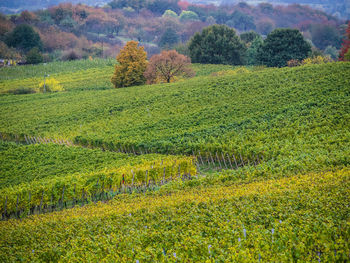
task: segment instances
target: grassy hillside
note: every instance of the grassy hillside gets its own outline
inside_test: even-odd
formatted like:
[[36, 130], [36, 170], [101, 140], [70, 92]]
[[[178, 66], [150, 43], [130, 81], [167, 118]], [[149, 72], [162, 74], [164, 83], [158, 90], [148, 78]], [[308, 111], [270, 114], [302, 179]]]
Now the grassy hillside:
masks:
[[35, 135], [69, 139], [81, 144], [116, 149], [120, 146], [163, 153], [170, 152], [180, 153], [228, 151], [241, 154], [247, 158], [259, 153], [264, 155], [265, 159], [278, 159], [286, 165], [300, 169], [306, 166], [328, 165], [346, 165], [349, 161], [349, 138], [350, 108], [349, 93], [350, 81], [348, 77], [350, 70], [350, 63], [332, 63], [330, 64], [278, 69], [269, 69], [230, 76], [216, 77], [202, 77], [172, 84], [134, 87], [115, 90], [76, 92], [64, 92], [53, 94], [39, 94], [16, 96], [2, 96], [0, 109], [3, 114], [0, 120], [0, 131], [4, 133]]
[[[93, 149], [46, 144], [42, 145], [20, 145], [4, 142], [0, 143], [0, 207], [2, 212], [5, 202], [9, 212], [58, 201], [78, 198], [86, 193], [94, 195], [98, 188], [120, 188], [125, 178], [125, 185], [136, 183], [144, 186], [151, 180], [170, 179], [168, 184], [160, 184], [149, 192], [116, 195], [113, 200], [42, 215], [34, 215], [18, 220], [12, 219], [0, 223], [0, 261], [9, 262], [17, 261], [90, 262], [96, 261], [123, 262], [346, 262], [350, 251], [349, 207], [350, 187], [350, 63], [331, 63], [294, 68], [235, 70], [231, 67], [194, 65], [200, 73], [198, 77], [176, 83], [102, 90], [99, 85], [89, 90], [73, 88], [69, 91], [57, 93], [0, 96], [0, 132], [3, 137], [24, 140], [24, 134], [69, 140]], [[197, 173], [192, 157], [152, 154], [146, 152], [198, 154], [206, 161], [207, 154], [229, 154], [230, 158], [241, 156], [246, 166], [233, 170], [203, 172], [190, 180], [177, 180], [178, 174]], [[25, 68], [16, 81], [20, 83], [31, 75]], [[110, 152], [121, 148], [129, 152], [137, 151], [140, 156]], [[249, 165], [248, 160], [261, 155], [261, 163]], [[99, 74], [93, 73], [89, 78], [97, 80]], [[80, 83], [87, 86], [91, 84], [85, 79]], [[210, 73], [226, 70], [223, 74]]]
[[[10, 67], [0, 68], [0, 94], [12, 93], [22, 89], [26, 90], [31, 89], [35, 91], [38, 91], [39, 84], [44, 81], [44, 75], [49, 75], [49, 78], [54, 78], [62, 85], [65, 91], [94, 90], [113, 89], [113, 86], [110, 80], [114, 70], [115, 59], [96, 59], [92, 60], [82, 60], [63, 62], [57, 62], [35, 65], [30, 65], [18, 67]], [[232, 69], [234, 67], [227, 65], [205, 65], [195, 64], [192, 66], [197, 76], [204, 76], [219, 71]]]

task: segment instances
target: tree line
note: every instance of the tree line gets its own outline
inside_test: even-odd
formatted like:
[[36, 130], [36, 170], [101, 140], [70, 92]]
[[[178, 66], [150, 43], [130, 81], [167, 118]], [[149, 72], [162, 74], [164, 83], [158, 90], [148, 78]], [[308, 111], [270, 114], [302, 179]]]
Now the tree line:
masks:
[[283, 7], [277, 7], [267, 4], [252, 6], [242, 3], [226, 6], [199, 5], [191, 4], [185, 1], [171, 0], [136, 0], [130, 1], [116, 0], [101, 8], [88, 6], [80, 4], [74, 5], [67, 3], [34, 12], [24, 11], [20, 14], [5, 16], [0, 14], [0, 58], [26, 60], [26, 55], [30, 51], [9, 40], [17, 27], [25, 24], [31, 27], [39, 36], [42, 43], [37, 45], [38, 51], [42, 53], [44, 61], [63, 60], [68, 60], [93, 57], [115, 57], [128, 40], [135, 40], [142, 44], [150, 57], [154, 54], [158, 54], [163, 50], [172, 49], [181, 50], [194, 34], [211, 25], [220, 24], [236, 29], [237, 34], [253, 31], [264, 37], [277, 28], [296, 28], [300, 30], [305, 38], [309, 40], [312, 46], [328, 54], [334, 55], [341, 47], [341, 42], [345, 29], [344, 22], [336, 18], [319, 11], [304, 6], [294, 5]]
[[[152, 56], [150, 61], [147, 61], [147, 54], [143, 47], [136, 41], [132, 41], [128, 42], [117, 57], [118, 64], [115, 67], [115, 72], [111, 80], [113, 84], [116, 88], [139, 85], [146, 83], [150, 84], [164, 82], [169, 83], [183, 77], [190, 77], [195, 75], [190, 66], [191, 60], [196, 63], [211, 64], [247, 65], [264, 65], [270, 67], [298, 66], [309, 57], [309, 61], [304, 63], [322, 63], [327, 61], [313, 51], [310, 43], [305, 40], [300, 31], [296, 29], [275, 29], [263, 40], [260, 35], [254, 32], [248, 32], [238, 36], [235, 30], [224, 25], [212, 25], [195, 34], [191, 39], [188, 44], [187, 52], [190, 56], [188, 57], [174, 50], [164, 51], [160, 54]], [[350, 22], [347, 31], [347, 38], [344, 42], [340, 56], [340, 60], [350, 61]]]

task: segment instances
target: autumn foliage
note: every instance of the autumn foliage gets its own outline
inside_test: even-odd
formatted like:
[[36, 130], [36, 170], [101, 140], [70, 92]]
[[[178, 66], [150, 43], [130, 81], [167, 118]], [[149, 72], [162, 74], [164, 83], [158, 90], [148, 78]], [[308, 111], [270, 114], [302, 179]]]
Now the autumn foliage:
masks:
[[169, 83], [174, 81], [177, 77], [190, 77], [195, 75], [194, 71], [190, 68], [191, 62], [189, 58], [176, 52], [174, 49], [169, 51], [164, 51], [160, 54], [152, 56], [146, 70], [144, 75], [146, 78], [148, 84], [159, 83], [164, 82]]
[[115, 67], [115, 71], [112, 77], [111, 81], [116, 88], [126, 87], [135, 85], [139, 85], [144, 84], [146, 80], [144, 76], [145, 71], [147, 66], [147, 54], [142, 46], [138, 46], [138, 42], [134, 41], [129, 41], [120, 52], [116, 58], [118, 63]]
[[339, 55], [339, 60], [342, 61], [350, 61], [349, 53], [350, 47], [350, 21], [346, 30], [346, 34], [344, 39], [343, 41], [342, 48]]

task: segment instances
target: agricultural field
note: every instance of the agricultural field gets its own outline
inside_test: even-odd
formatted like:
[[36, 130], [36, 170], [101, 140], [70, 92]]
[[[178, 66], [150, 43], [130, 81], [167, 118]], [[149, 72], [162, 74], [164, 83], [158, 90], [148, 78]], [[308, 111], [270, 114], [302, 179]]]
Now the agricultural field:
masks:
[[121, 196], [106, 204], [100, 203], [64, 211], [34, 217], [27, 220], [0, 222], [0, 242], [2, 249], [0, 256], [1, 261], [48, 261], [79, 262], [83, 261], [154, 262], [286, 262], [294, 261], [307, 262], [346, 262], [349, 256], [349, 208], [343, 206], [350, 202], [350, 173], [347, 169], [327, 173], [299, 175], [280, 179], [225, 186], [220, 184], [203, 188], [186, 189], [180, 192], [173, 192], [166, 189], [152, 195]]
[[91, 196], [104, 191], [115, 191], [123, 185], [139, 185], [159, 182], [163, 180], [169, 180], [185, 174], [196, 175], [196, 168], [192, 157], [168, 156], [153, 154], [135, 155], [111, 152], [104, 152], [98, 149], [87, 149], [79, 147], [70, 147], [52, 144], [30, 145], [21, 145], [3, 142], [0, 146], [0, 169], [1, 179], [0, 198], [1, 210], [10, 213], [40, 205], [41, 202], [51, 206], [61, 198], [60, 202], [68, 201], [81, 198], [82, 195]]
[[[96, 59], [92, 60], [83, 60], [63, 62], [58, 62], [36, 65], [30, 65], [22, 67], [12, 67], [0, 69], [0, 94], [14, 93], [18, 93], [22, 91], [22, 93], [38, 92], [40, 83], [44, 81], [44, 76], [48, 76], [46, 79], [53, 78], [59, 82], [63, 87], [65, 91], [94, 90], [113, 89], [113, 86], [110, 80], [114, 70], [113, 66], [117, 61], [113, 59]], [[224, 65], [206, 65], [194, 64], [193, 68], [197, 76], [204, 76], [219, 71], [232, 69], [232, 66]]]
[[[350, 169], [350, 63], [341, 62], [288, 68], [241, 68], [219, 65], [193, 65], [198, 76], [172, 83], [113, 89], [110, 83], [114, 60], [70, 62], [0, 70], [0, 139], [0, 211], [13, 215], [0, 222], [0, 261], [69, 262], [343, 262], [350, 260]], [[35, 86], [44, 73], [54, 76], [66, 87], [63, 92], [14, 95], [7, 91], [31, 83]], [[47, 209], [58, 203], [59, 209]], [[81, 79], [76, 81], [72, 78], [79, 75]]]

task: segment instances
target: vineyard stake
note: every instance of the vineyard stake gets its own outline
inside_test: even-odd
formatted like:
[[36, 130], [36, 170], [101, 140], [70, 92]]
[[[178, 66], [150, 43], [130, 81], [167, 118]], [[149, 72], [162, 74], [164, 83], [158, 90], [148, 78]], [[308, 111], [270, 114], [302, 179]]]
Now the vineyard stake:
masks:
[[232, 154], [235, 162], [236, 168], [237, 169], [238, 169], [238, 165], [234, 154]]
[[44, 194], [44, 190], [43, 189], [42, 196], [40, 204], [40, 208], [39, 211], [41, 211], [43, 203]]
[[29, 191], [29, 208], [28, 215], [30, 215], [31, 199], [31, 191]]
[[61, 204], [61, 205], [63, 209], [64, 197], [65, 185], [64, 184], [62, 191]]
[[163, 171], [163, 185], [165, 181], [165, 178], [166, 168], [164, 166]]
[[202, 165], [204, 165], [204, 163], [200, 152], [199, 150], [198, 154], [200, 158]]
[[7, 203], [8, 199], [7, 195], [5, 199], [4, 210], [4, 218], [6, 216], [7, 212]]
[[222, 167], [220, 159], [218, 155], [218, 152], [216, 152], [216, 157], [219, 163], [220, 169], [222, 169]]
[[226, 164], [225, 158], [223, 152], [221, 153], [223, 160], [226, 170], [228, 168]]
[[84, 189], [82, 189], [82, 196], [81, 200], [82, 200], [81, 206], [83, 206], [84, 202]]
[[76, 184], [74, 184], [74, 191], [73, 204], [73, 208], [75, 206], [76, 200]]
[[211, 152], [209, 152], [213, 166], [215, 167], [215, 163], [213, 158]]
[[133, 170], [131, 170], [132, 176], [132, 187], [134, 185], [134, 181], [135, 175]]
[[240, 152], [240, 157], [242, 164], [241, 162], [243, 168], [244, 164], [245, 165], [243, 161], [241, 153]]
[[17, 193], [16, 209], [15, 214], [17, 217], [18, 211], [19, 197]]
[[228, 152], [226, 155], [228, 159], [231, 169], [233, 169], [232, 163], [230, 158], [228, 154]]
[[198, 173], [200, 173], [200, 167], [198, 163], [196, 163]]
[[53, 193], [52, 191], [51, 198], [51, 211], [55, 210], [54, 209], [53, 198]]

